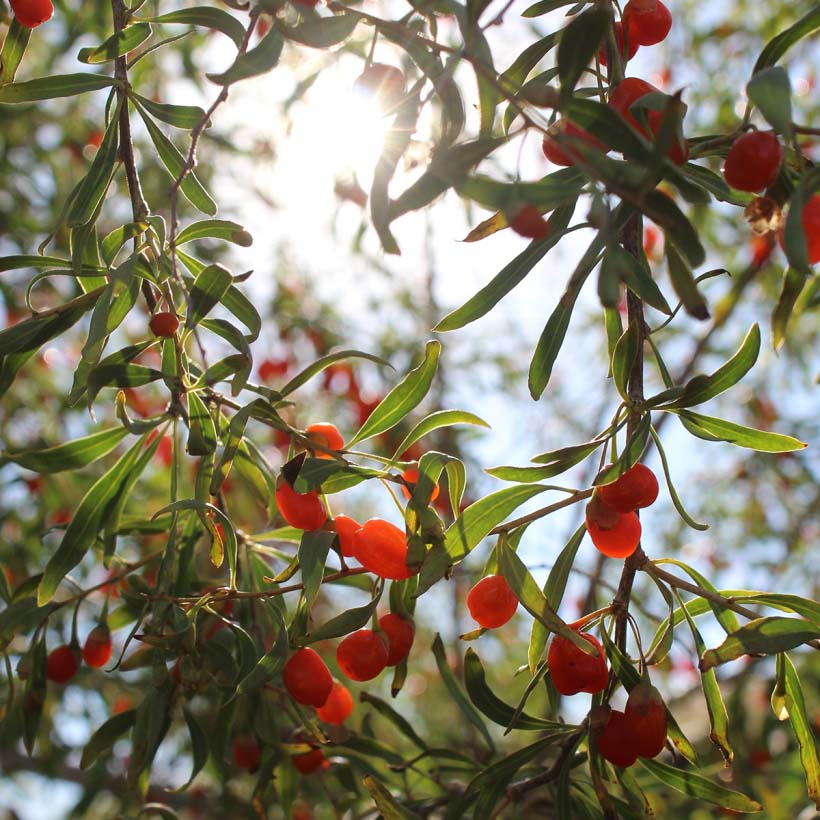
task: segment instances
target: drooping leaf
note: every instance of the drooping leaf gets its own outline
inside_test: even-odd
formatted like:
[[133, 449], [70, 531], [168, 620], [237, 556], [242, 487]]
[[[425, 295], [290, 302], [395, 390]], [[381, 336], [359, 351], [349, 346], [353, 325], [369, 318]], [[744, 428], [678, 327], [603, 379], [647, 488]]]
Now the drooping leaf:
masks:
[[805, 771], [809, 797], [814, 801], [816, 807], [820, 808], [820, 761], [815, 732], [807, 711], [800, 681], [793, 664], [787, 656], [781, 655], [782, 661], [785, 672], [785, 704], [790, 722], [799, 746], [801, 763]]
[[806, 448], [806, 444], [790, 436], [746, 427], [729, 421], [699, 414], [686, 410], [676, 412], [685, 428], [695, 436], [711, 441], [725, 441], [742, 447], [764, 452], [788, 452]]
[[215, 30], [229, 37], [239, 49], [245, 37], [245, 29], [238, 19], [222, 9], [213, 7], [199, 6], [174, 11], [154, 17], [144, 18], [150, 22], [168, 24], [187, 24]]
[[130, 52], [150, 37], [152, 31], [149, 23], [135, 23], [115, 33], [98, 46], [80, 49], [77, 59], [81, 62], [91, 64], [101, 64], [115, 59]]
[[277, 28], [272, 27], [255, 47], [242, 54], [238, 55], [234, 62], [225, 72], [206, 74], [207, 78], [212, 82], [218, 85], [230, 85], [239, 81], [264, 74], [273, 69], [278, 63], [285, 43]]
[[70, 96], [87, 92], [111, 87], [115, 81], [112, 77], [88, 73], [76, 73], [36, 79], [20, 83], [13, 83], [0, 86], [0, 103], [16, 104]]
[[44, 449], [18, 452], [3, 452], [0, 456], [0, 464], [14, 463], [26, 469], [41, 473], [55, 473], [84, 467], [107, 454], [129, 433], [122, 426], [101, 431], [79, 439]]
[[747, 97], [777, 133], [790, 134], [792, 125], [791, 84], [786, 70], [779, 66], [771, 66], [755, 72], [746, 87]]
[[131, 709], [113, 716], [100, 726], [92, 735], [83, 750], [80, 765], [80, 769], [86, 769], [91, 765], [103, 754], [109, 751], [117, 740], [133, 726], [137, 710]]

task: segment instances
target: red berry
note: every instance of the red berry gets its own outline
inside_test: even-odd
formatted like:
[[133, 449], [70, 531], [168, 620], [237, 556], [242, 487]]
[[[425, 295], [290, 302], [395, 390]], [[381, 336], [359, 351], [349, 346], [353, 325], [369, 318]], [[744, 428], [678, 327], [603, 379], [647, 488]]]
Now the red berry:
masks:
[[342, 672], [351, 679], [357, 681], [364, 681], [373, 679], [381, 673], [387, 664], [389, 656], [387, 643], [381, 634], [368, 629], [362, 629], [349, 635], [340, 642], [336, 654], [336, 660]]
[[91, 631], [87, 637], [82, 652], [83, 659], [88, 666], [96, 668], [103, 667], [111, 658], [113, 649], [110, 631], [107, 625], [101, 623]]
[[756, 192], [769, 187], [777, 177], [783, 157], [783, 149], [775, 133], [764, 131], [752, 131], [741, 136], [734, 141], [730, 149], [723, 167], [723, 175], [728, 185], [738, 190]]
[[504, 577], [500, 575], [489, 575], [474, 585], [467, 595], [467, 605], [473, 619], [485, 628], [497, 628], [507, 623], [513, 616], [518, 606], [518, 600]]
[[387, 666], [395, 666], [408, 656], [414, 641], [415, 630], [412, 622], [394, 613], [386, 613], [379, 618], [379, 625], [388, 641], [388, 655]]
[[596, 492], [601, 501], [608, 507], [620, 513], [626, 513], [650, 506], [656, 500], [659, 490], [658, 480], [652, 470], [641, 463], [636, 463], [612, 483], [596, 488]]
[[548, 653], [548, 671], [554, 686], [562, 695], [572, 695], [582, 692], [593, 694], [604, 690], [607, 682], [608, 673], [603, 649], [599, 641], [591, 633], [579, 632], [581, 637], [597, 649], [597, 655], [588, 655], [567, 638], [557, 635], [552, 640]]
[[51, 0], [10, 0], [10, 4], [15, 16], [20, 24], [25, 27], [31, 29], [36, 27], [50, 19], [53, 13], [53, 6]]
[[[323, 422], [309, 425], [306, 429], [306, 433], [311, 440], [331, 450], [341, 450], [344, 446], [344, 441], [342, 436], [337, 427], [331, 423]], [[332, 456], [321, 451], [317, 451], [316, 456], [322, 458], [332, 458]]]
[[324, 705], [317, 710], [317, 717], [324, 722], [336, 725], [341, 725], [352, 712], [354, 708], [354, 703], [353, 698], [349, 690], [342, 684], [338, 682], [334, 682], [330, 695]]
[[[808, 260], [810, 264], [816, 264], [820, 259], [820, 193], [813, 196], [805, 203], [802, 214], [802, 223], [807, 249]], [[782, 224], [778, 232], [778, 241], [781, 247], [784, 248], [784, 228]]]
[[654, 758], [664, 747], [667, 735], [667, 713], [662, 697], [656, 688], [648, 683], [642, 682], [633, 688], [629, 695], [624, 713], [630, 728], [630, 735], [633, 741], [631, 746], [640, 757]]
[[[419, 478], [419, 472], [418, 467], [410, 467], [402, 472], [402, 477], [408, 484], [413, 485], [413, 490]], [[438, 483], [435, 483], [429, 499], [431, 503], [437, 499], [440, 493], [440, 489]], [[402, 491], [407, 498], [410, 498], [412, 494], [411, 490], [404, 486], [402, 486]]]
[[345, 557], [354, 557], [354, 533], [361, 528], [361, 524], [355, 520], [345, 515], [338, 515], [334, 518], [333, 523], [338, 537], [341, 553]]
[[81, 661], [81, 653], [76, 647], [68, 645], [63, 645], [56, 648], [49, 653], [47, 657], [47, 679], [62, 684], [73, 678], [79, 669]]
[[542, 239], [549, 233], [549, 226], [538, 208], [532, 204], [526, 203], [513, 208], [507, 215], [508, 225], [521, 236], [532, 239]]
[[407, 553], [406, 537], [404, 532], [394, 525], [382, 519], [374, 518], [366, 522], [353, 536], [354, 557], [369, 571], [381, 577], [393, 580], [401, 580], [412, 577], [417, 571], [409, 568], [406, 563]]
[[278, 377], [284, 376], [290, 368], [290, 361], [283, 358], [281, 359], [266, 359], [260, 364], [258, 373], [261, 380], [265, 382], [271, 381]]
[[583, 151], [575, 150], [574, 145], [602, 149], [602, 143], [584, 129], [566, 120], [559, 120], [550, 127], [542, 141], [542, 149], [546, 158], [553, 164], [566, 167], [574, 165], [576, 161], [583, 159]]
[[630, 0], [624, 8], [623, 19], [626, 23], [630, 41], [642, 46], [650, 46], [660, 43], [667, 37], [672, 25], [672, 16], [668, 9], [661, 1], [657, 0], [655, 8], [651, 10], [642, 10], [641, 5]]
[[247, 769], [251, 771], [255, 770], [258, 766], [261, 758], [261, 751], [255, 737], [249, 733], [245, 733], [236, 736], [233, 741], [233, 758], [235, 763], [238, 767]]
[[586, 528], [595, 547], [606, 556], [616, 558], [625, 558], [632, 554], [638, 546], [641, 535], [641, 526], [639, 518], [635, 512], [630, 512], [623, 514], [611, 509], [594, 495], [586, 507]]
[[318, 709], [325, 704], [333, 688], [333, 680], [329, 670], [322, 659], [313, 649], [303, 648], [296, 651], [288, 660], [283, 669], [283, 680], [285, 688], [294, 700], [301, 704], [313, 706]]
[[380, 63], [373, 63], [365, 69], [355, 82], [353, 90], [374, 98], [382, 108], [389, 111], [397, 106], [405, 96], [405, 76], [401, 70], [393, 66]]
[[180, 322], [176, 314], [169, 312], [158, 312], [153, 315], [149, 322], [149, 327], [155, 336], [166, 338], [174, 336], [179, 326]]
[[635, 763], [638, 755], [634, 747], [634, 740], [631, 736], [629, 730], [630, 724], [624, 713], [613, 709], [610, 713], [610, 718], [606, 725], [594, 733], [595, 743], [598, 751], [604, 759], [617, 766], [628, 767]]
[[[627, 62], [634, 57], [638, 50], [639, 44], [633, 39], [631, 31], [627, 29], [628, 48], [628, 52], [625, 53], [624, 35], [624, 27], [621, 21], [614, 23], [614, 31], [616, 43], [623, 62]], [[606, 43], [602, 43], [599, 49], [598, 58], [602, 66], [608, 66], [606, 48]]]
[[320, 529], [324, 524], [327, 518], [327, 513], [323, 503], [316, 490], [305, 493], [298, 493], [284, 480], [280, 480], [275, 493], [275, 499], [278, 510], [287, 523], [296, 528], [309, 531]]
[[305, 754], [295, 755], [292, 759], [294, 767], [302, 774], [310, 774], [314, 772], [318, 769], [327, 769], [330, 765], [329, 761], [326, 759], [322, 750], [317, 748]]

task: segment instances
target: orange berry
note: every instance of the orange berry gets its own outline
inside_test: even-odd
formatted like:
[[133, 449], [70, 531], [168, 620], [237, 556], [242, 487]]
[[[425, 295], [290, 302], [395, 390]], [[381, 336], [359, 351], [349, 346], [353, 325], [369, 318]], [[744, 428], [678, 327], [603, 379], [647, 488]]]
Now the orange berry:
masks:
[[337, 515], [332, 521], [338, 537], [341, 554], [345, 557], [354, 557], [354, 534], [361, 528], [361, 524], [354, 519], [344, 515]]
[[656, 0], [655, 7], [651, 9], [645, 9], [644, 4], [630, 0], [624, 8], [623, 19], [627, 26], [630, 42], [634, 42], [638, 46], [651, 46], [662, 42], [668, 35], [672, 25], [672, 17], [670, 11], [660, 0]]
[[382, 519], [375, 518], [368, 521], [353, 534], [354, 557], [369, 571], [381, 577], [393, 580], [401, 580], [412, 577], [417, 571], [409, 568], [406, 563], [407, 553], [407, 546], [405, 533], [393, 524]]
[[[341, 450], [344, 446], [344, 441], [338, 429], [334, 424], [326, 422], [310, 424], [306, 429], [306, 433], [311, 440], [331, 450]], [[333, 458], [330, 455], [317, 450], [316, 456], [320, 458]]]
[[298, 493], [282, 478], [278, 484], [275, 494], [275, 499], [278, 510], [287, 523], [296, 528], [308, 531], [320, 529], [324, 524], [327, 518], [327, 513], [323, 503], [317, 491], [313, 490], [306, 493]]
[[386, 613], [379, 618], [379, 625], [388, 641], [388, 655], [387, 666], [395, 666], [408, 656], [414, 641], [415, 630], [412, 622], [394, 613]]
[[155, 336], [166, 338], [174, 336], [179, 326], [180, 322], [176, 314], [169, 312], [158, 312], [153, 315], [149, 322], [149, 327]]
[[301, 704], [313, 706], [318, 709], [323, 706], [329, 697], [333, 687], [333, 680], [329, 670], [322, 659], [313, 649], [303, 648], [296, 651], [288, 660], [283, 669], [283, 682], [286, 689], [293, 699]]
[[[413, 467], [409, 467], [401, 473], [402, 478], [415, 489], [415, 485], [418, 481], [419, 477], [419, 471], [417, 466]], [[437, 499], [440, 493], [439, 483], [435, 483], [429, 499], [431, 503]], [[402, 493], [409, 499], [412, 495], [412, 490], [405, 486], [402, 486]]]
[[519, 603], [517, 598], [504, 577], [500, 575], [489, 575], [474, 585], [467, 595], [467, 605], [473, 619], [485, 628], [497, 628], [507, 623], [514, 615]]
[[368, 629], [361, 629], [349, 635], [340, 642], [336, 654], [336, 660], [342, 672], [351, 679], [357, 681], [364, 681], [373, 679], [381, 673], [387, 664], [389, 656], [387, 642], [380, 634]]
[[620, 513], [626, 513], [647, 507], [654, 503], [658, 495], [659, 489], [658, 481], [653, 471], [641, 463], [636, 463], [613, 482], [596, 488], [597, 495], [604, 504]]
[[597, 649], [597, 655], [593, 656], [586, 654], [570, 640], [559, 635], [553, 638], [548, 653], [548, 671], [554, 686], [562, 695], [573, 695], [583, 691], [592, 694], [602, 691], [606, 686], [608, 675], [605, 656], [600, 642], [591, 633], [579, 632], [581, 637]]
[[641, 532], [640, 520], [634, 511], [623, 514], [611, 509], [594, 495], [586, 507], [585, 521], [587, 530], [594, 545], [598, 550], [609, 557], [618, 558], [626, 558], [634, 552], [640, 542]]
[[102, 667], [110, 660], [113, 650], [110, 630], [106, 624], [100, 624], [91, 631], [87, 637], [82, 652], [83, 659], [88, 666], [98, 668]]
[[324, 722], [336, 725], [341, 725], [352, 712], [354, 708], [354, 703], [353, 698], [349, 690], [342, 684], [335, 681], [325, 704], [317, 710], [317, 717]]

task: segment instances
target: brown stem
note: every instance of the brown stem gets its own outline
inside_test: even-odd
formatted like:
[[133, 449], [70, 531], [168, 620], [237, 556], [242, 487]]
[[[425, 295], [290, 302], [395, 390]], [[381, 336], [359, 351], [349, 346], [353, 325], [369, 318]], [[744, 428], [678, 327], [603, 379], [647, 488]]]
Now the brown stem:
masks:
[[588, 498], [592, 495], [593, 489], [589, 489], [575, 492], [567, 498], [539, 509], [533, 512], [498, 526], [490, 531], [489, 535], [497, 535], [510, 532], [518, 527], [532, 522], [548, 515], [556, 511]]

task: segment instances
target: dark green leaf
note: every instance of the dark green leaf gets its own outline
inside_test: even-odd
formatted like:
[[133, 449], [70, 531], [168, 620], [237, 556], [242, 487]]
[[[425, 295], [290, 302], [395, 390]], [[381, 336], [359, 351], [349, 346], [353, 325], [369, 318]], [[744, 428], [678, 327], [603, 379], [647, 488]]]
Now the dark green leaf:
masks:
[[639, 329], [636, 323], [631, 321], [616, 345], [613, 354], [611, 367], [614, 384], [620, 395], [624, 400], [628, 400], [627, 385], [639, 351]]
[[217, 444], [217, 435], [214, 421], [207, 407], [195, 391], [187, 393], [189, 417], [189, 433], [187, 447], [188, 454], [192, 456], [206, 455], [215, 451]]
[[278, 64], [284, 44], [284, 40], [278, 30], [272, 27], [257, 45], [252, 49], [238, 56], [229, 69], [224, 72], [217, 74], [211, 73], [206, 75], [209, 80], [218, 85], [226, 86], [248, 78], [260, 75], [268, 72]]
[[15, 453], [3, 452], [0, 456], [0, 464], [13, 463], [30, 470], [41, 473], [54, 473], [81, 468], [106, 455], [129, 433], [126, 429], [119, 427], [97, 432], [86, 437], [48, 448]]
[[360, 18], [353, 14], [340, 14], [323, 18], [318, 16], [303, 19], [301, 23], [292, 27], [280, 26], [279, 31], [283, 37], [313, 48], [329, 48], [340, 43], [350, 37], [357, 25]]
[[128, 782], [131, 787], [136, 786], [140, 776], [145, 770], [150, 768], [159, 745], [170, 727], [170, 709], [175, 687], [170, 681], [161, 688], [152, 688], [136, 710], [132, 735], [132, 749], [128, 769]]
[[808, 717], [801, 684], [793, 664], [787, 656], [783, 655], [780, 658], [785, 671], [785, 707], [799, 746], [801, 763], [805, 771], [809, 797], [814, 801], [816, 807], [820, 807], [820, 761], [813, 723]]
[[207, 734], [191, 711], [187, 708], [183, 708], [183, 713], [189, 732], [191, 740], [192, 760], [192, 772], [187, 782], [175, 790], [179, 792], [185, 791], [207, 762], [209, 754], [209, 747]]
[[612, 23], [612, 10], [608, 4], [594, 4], [591, 8], [576, 16], [562, 32], [557, 49], [557, 61], [563, 98], [567, 99], [571, 96], [577, 82], [586, 68], [597, 53], [601, 42]]
[[233, 277], [227, 269], [218, 264], [213, 264], [206, 267], [196, 278], [189, 292], [189, 311], [186, 317], [186, 328], [190, 329], [197, 325], [223, 297], [233, 281]]
[[204, 110], [197, 106], [181, 105], [156, 102], [145, 97], [131, 93], [134, 97], [150, 116], [174, 127], [186, 130], [191, 130], [204, 120], [206, 115]]
[[795, 312], [795, 305], [809, 279], [799, 269], [789, 266], [784, 273], [780, 293], [776, 304], [773, 310], [771, 320], [773, 348], [778, 351], [782, 346], [786, 338], [787, 327]]
[[777, 133], [786, 134], [791, 133], [792, 123], [791, 88], [788, 73], [781, 66], [771, 66], [755, 72], [746, 87], [747, 96], [751, 104], [758, 108], [761, 114]]
[[349, 609], [330, 619], [323, 624], [304, 635], [294, 639], [295, 645], [304, 646], [319, 641], [347, 635], [366, 626], [375, 611], [382, 594], [382, 588], [380, 588], [377, 595], [366, 604], [362, 606]]
[[419, 820], [419, 815], [401, 806], [385, 786], [380, 783], [373, 774], [367, 774], [363, 780], [364, 784], [371, 796], [383, 820]]
[[327, 556], [336, 533], [322, 530], [315, 531], [306, 531], [301, 539], [298, 551], [299, 564], [304, 588], [303, 594], [306, 610], [309, 612], [322, 584]]
[[427, 750], [427, 746], [407, 719], [406, 719], [390, 706], [391, 705], [380, 698], [365, 691], [362, 691], [359, 696], [362, 703], [366, 703], [372, 705], [379, 713], [385, 717], [404, 735], [423, 751]]
[[119, 738], [133, 726], [137, 710], [132, 709], [115, 715], [105, 722], [94, 732], [83, 750], [80, 766], [83, 770], [88, 768], [92, 764], [103, 754], [108, 752]]
[[690, 268], [687, 263], [672, 244], [667, 244], [665, 248], [670, 279], [673, 287], [687, 313], [697, 319], [702, 320], [708, 319], [710, 315], [705, 301], [697, 286], [695, 279]]
[[90, 47], [81, 49], [77, 58], [81, 63], [98, 64], [113, 60], [120, 56], [127, 54], [151, 36], [151, 26], [147, 23], [135, 23], [112, 35], [97, 47]]
[[287, 634], [281, 612], [275, 605], [270, 604], [268, 608], [278, 626], [278, 630], [272, 647], [258, 662], [250, 673], [241, 680], [237, 688], [238, 693], [250, 693], [255, 692], [277, 675], [284, 665], [287, 655]]
[[115, 84], [115, 80], [111, 77], [88, 73], [76, 73], [36, 79], [25, 82], [9, 84], [0, 86], [0, 103], [6, 103], [15, 104], [69, 96], [110, 87]]
[[204, 6], [177, 10], [157, 17], [145, 18], [151, 22], [171, 24], [172, 23], [185, 24], [197, 26], [218, 31], [231, 38], [236, 46], [240, 48], [245, 36], [245, 29], [238, 19], [222, 9]]
[[766, 44], [754, 66], [753, 73], [759, 72], [768, 66], [774, 65], [786, 52], [790, 48], [802, 39], [807, 37], [820, 28], [820, 8], [814, 7], [793, 25], [781, 32]]

